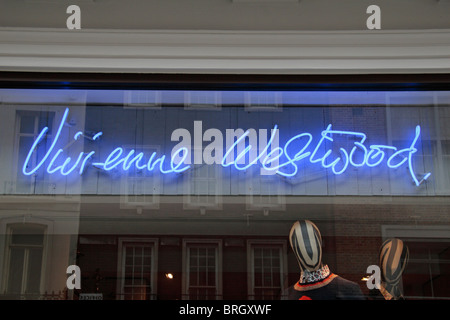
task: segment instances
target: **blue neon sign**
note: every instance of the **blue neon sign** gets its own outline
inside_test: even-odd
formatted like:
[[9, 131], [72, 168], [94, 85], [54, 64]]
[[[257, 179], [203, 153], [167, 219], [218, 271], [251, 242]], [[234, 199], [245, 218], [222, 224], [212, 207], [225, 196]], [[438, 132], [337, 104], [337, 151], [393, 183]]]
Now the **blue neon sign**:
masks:
[[[419, 150], [415, 147], [421, 135], [421, 127], [417, 124], [414, 136], [408, 147], [400, 149], [394, 146], [376, 144], [366, 145], [367, 135], [361, 132], [333, 130], [330, 123], [321, 133], [320, 138], [316, 143], [311, 133], [301, 133], [289, 138], [285, 144], [279, 147], [278, 138], [278, 124], [271, 131], [270, 138], [264, 146], [259, 145], [260, 152], [252, 153], [257, 147], [249, 143], [245, 148], [240, 148], [249, 135], [250, 130], [246, 131], [227, 147], [220, 162], [214, 162], [225, 167], [233, 167], [239, 171], [244, 171], [255, 165], [259, 165], [266, 171], [286, 177], [293, 177], [298, 174], [299, 166], [308, 164], [319, 165], [325, 169], [330, 169], [333, 174], [341, 175], [350, 167], [358, 168], [365, 167], [371, 168], [379, 166], [385, 163], [388, 168], [393, 170], [405, 165], [416, 187], [429, 178], [432, 173], [426, 173], [420, 180], [414, 171], [413, 162], [413, 156]], [[142, 152], [138, 152], [134, 149], [127, 151], [122, 147], [115, 147], [103, 161], [95, 161], [96, 151], [80, 152], [76, 158], [65, 156], [62, 148], [56, 149], [57, 144], [69, 112], [67, 107], [63, 115], [50, 147], [40, 161], [30, 168], [33, 154], [48, 131], [48, 127], [44, 127], [33, 143], [22, 166], [22, 173], [28, 176], [34, 174], [42, 168], [50, 175], [59, 173], [64, 176], [77, 172], [81, 176], [89, 164], [106, 172], [119, 168], [126, 172], [133, 168], [140, 170], [158, 171], [164, 174], [181, 173], [191, 168], [189, 159], [191, 151], [185, 146], [172, 149], [172, 156], [160, 155], [154, 152], [147, 156]], [[337, 137], [351, 139], [353, 142], [350, 148], [339, 147], [339, 156], [334, 155], [331, 146]], [[104, 132], [98, 132], [90, 139], [95, 142], [102, 136]], [[83, 132], [79, 131], [73, 137], [74, 142], [83, 136]]]

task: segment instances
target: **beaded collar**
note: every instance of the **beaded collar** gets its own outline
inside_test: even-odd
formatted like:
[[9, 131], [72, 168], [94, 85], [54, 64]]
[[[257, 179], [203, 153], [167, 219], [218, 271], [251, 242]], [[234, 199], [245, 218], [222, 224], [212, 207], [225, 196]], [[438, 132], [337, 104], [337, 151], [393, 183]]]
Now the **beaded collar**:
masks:
[[312, 283], [324, 280], [326, 278], [330, 275], [330, 271], [328, 266], [324, 264], [324, 266], [320, 268], [317, 270], [311, 272], [306, 270], [301, 273], [299, 281], [299, 284], [303, 284]]

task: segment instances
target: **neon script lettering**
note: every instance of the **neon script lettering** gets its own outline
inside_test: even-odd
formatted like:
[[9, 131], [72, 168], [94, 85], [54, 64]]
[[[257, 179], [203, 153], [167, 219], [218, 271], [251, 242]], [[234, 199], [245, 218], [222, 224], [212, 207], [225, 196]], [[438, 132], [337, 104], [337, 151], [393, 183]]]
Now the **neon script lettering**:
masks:
[[[47, 166], [46, 170], [48, 174], [53, 174], [58, 172], [64, 176], [68, 175], [76, 170], [81, 175], [84, 171], [88, 161], [93, 159], [95, 151], [86, 152], [80, 152], [75, 161], [68, 157], [63, 160], [59, 159], [64, 157], [62, 148], [58, 149], [53, 155], [53, 152], [60, 137], [70, 109], [66, 109], [64, 113], [52, 143], [43, 158], [31, 169], [29, 169], [32, 156], [48, 130], [48, 127], [44, 127], [32, 145], [24, 162], [22, 169], [23, 175], [31, 175], [41, 168], [47, 160], [51, 158]], [[134, 165], [138, 170], [146, 169], [151, 172], [158, 166], [161, 173], [178, 173], [187, 170], [190, 166], [183, 166], [183, 161], [187, 154], [186, 148], [179, 148], [172, 158], [169, 164], [169, 168], [165, 168], [166, 156], [157, 157], [156, 152], [153, 152], [147, 162], [144, 161], [144, 155], [142, 152], [138, 153], [133, 149], [126, 154], [123, 148], [117, 147], [109, 154], [104, 162], [94, 162], [91, 164], [106, 171], [110, 171], [121, 166], [125, 171], [130, 169]], [[93, 141], [97, 140], [104, 133], [100, 132], [91, 137]], [[77, 140], [84, 134], [80, 131], [74, 135], [73, 139]], [[179, 156], [181, 153], [181, 161], [176, 164], [174, 162], [175, 155]], [[54, 164], [59, 161], [63, 163], [59, 165]]]
[[[259, 130], [259, 140], [256, 130], [227, 129], [225, 153], [223, 149], [223, 136], [219, 129], [208, 129], [203, 134], [201, 121], [194, 121], [194, 141], [193, 164], [218, 164], [224, 167], [233, 167], [239, 171], [246, 170], [255, 165], [261, 166], [261, 174], [276, 174], [286, 177], [292, 177], [298, 174], [299, 166], [303, 164], [319, 165], [325, 169], [329, 169], [336, 175], [341, 175], [350, 167], [358, 168], [365, 167], [373, 168], [385, 163], [388, 168], [393, 169], [405, 166], [416, 186], [429, 178], [431, 173], [424, 174], [420, 180], [413, 169], [413, 157], [417, 150], [416, 145], [420, 137], [421, 127], [416, 125], [414, 137], [409, 145], [401, 150], [393, 146], [377, 144], [366, 145], [367, 136], [360, 132], [333, 130], [331, 123], [321, 133], [317, 142], [311, 133], [302, 133], [289, 138], [284, 145], [279, 146], [279, 130], [276, 124], [271, 131], [269, 140], [266, 129]], [[32, 175], [44, 166], [48, 174], [59, 173], [64, 176], [76, 172], [81, 176], [89, 163], [100, 170], [109, 171], [120, 168], [125, 171], [135, 168], [139, 170], [153, 171], [157, 170], [164, 174], [184, 172], [189, 169], [192, 162], [192, 149], [190, 132], [185, 129], [176, 129], [172, 134], [171, 141], [180, 141], [173, 149], [170, 158], [153, 152], [148, 156], [133, 149], [126, 151], [121, 147], [114, 148], [103, 161], [93, 161], [96, 151], [81, 152], [74, 159], [64, 156], [64, 148], [55, 150], [70, 109], [66, 109], [50, 146], [44, 156], [32, 167], [31, 159], [39, 144], [45, 137], [49, 127], [44, 127], [32, 145], [21, 169], [24, 175]], [[345, 139], [352, 142], [348, 148], [340, 147], [338, 157], [332, 150], [336, 139]], [[104, 133], [98, 132], [90, 140], [97, 141]], [[73, 136], [74, 141], [84, 134], [80, 131]], [[211, 141], [207, 147], [201, 149], [204, 141]]]

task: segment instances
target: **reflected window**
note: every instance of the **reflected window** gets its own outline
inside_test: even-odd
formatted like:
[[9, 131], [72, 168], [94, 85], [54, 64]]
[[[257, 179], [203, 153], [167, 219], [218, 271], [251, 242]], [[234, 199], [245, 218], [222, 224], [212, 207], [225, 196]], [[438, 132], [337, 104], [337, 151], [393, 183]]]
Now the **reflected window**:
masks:
[[445, 168], [448, 168], [448, 166], [450, 163], [450, 140], [443, 140], [441, 141], [442, 147], [443, 160], [443, 164], [442, 166], [444, 169], [445, 175], [443, 178], [445, 179], [445, 183], [446, 185], [450, 185], [450, 172], [449, 170], [445, 170]]
[[40, 288], [42, 280], [43, 263], [45, 228], [44, 226], [33, 224], [15, 224], [9, 226], [8, 248], [7, 252], [6, 263], [7, 268], [6, 273], [7, 275], [6, 294], [17, 295], [23, 298], [31, 298], [36, 295], [37, 297], [41, 292]]
[[284, 256], [285, 248], [284, 243], [273, 244], [254, 242], [250, 241], [248, 244], [249, 266], [248, 276], [250, 277], [249, 282], [249, 299], [262, 300], [268, 300], [279, 299], [284, 288]]
[[[51, 143], [53, 131], [53, 123], [55, 112], [25, 111], [21, 110], [17, 111], [16, 120], [16, 138], [15, 145], [17, 149], [16, 153], [18, 168], [16, 169], [17, 177], [15, 189], [17, 193], [49, 193], [49, 187], [38, 183], [36, 175], [26, 176], [22, 174], [22, 167], [19, 166], [23, 164], [34, 142], [44, 127], [48, 128], [47, 132], [42, 141], [36, 148], [31, 157], [29, 163], [32, 168], [44, 157]], [[38, 180], [42, 181], [42, 177]]]
[[222, 179], [220, 171], [217, 166], [207, 165], [193, 165], [192, 169], [188, 174], [189, 178], [187, 194], [184, 197], [184, 206], [186, 209], [205, 208], [220, 208], [221, 204], [221, 197], [222, 191], [221, 187]]
[[[161, 177], [158, 175], [154, 175], [150, 177], [146, 175], [141, 170], [135, 169], [126, 172], [121, 179], [121, 208], [136, 208], [140, 210], [144, 208], [150, 208], [155, 209], [159, 208], [160, 195], [161, 189]], [[137, 146], [125, 146], [124, 148], [127, 154], [134, 149], [137, 155], [141, 152], [145, 154], [154, 154], [152, 153], [160, 154], [160, 146], [154, 146], [141, 145]]]
[[123, 240], [122, 238], [120, 247], [121, 249], [121, 265], [119, 266], [120, 274], [120, 299], [127, 300], [150, 300], [155, 298], [155, 285], [157, 248], [155, 240], [141, 241]]
[[216, 300], [221, 298], [220, 274], [221, 246], [221, 241], [190, 242], [185, 242], [184, 250], [185, 262], [185, 283], [184, 298], [191, 300]]
[[410, 252], [410, 259], [405, 270], [404, 279], [403, 283], [405, 296], [410, 299], [442, 299], [446, 297], [448, 285], [450, 284], [450, 243], [448, 239], [436, 240], [422, 239], [424, 240], [410, 240], [406, 242]]
[[185, 109], [190, 110], [221, 110], [221, 97], [220, 92], [200, 91], [189, 91], [191, 92], [186, 92], [185, 97]]

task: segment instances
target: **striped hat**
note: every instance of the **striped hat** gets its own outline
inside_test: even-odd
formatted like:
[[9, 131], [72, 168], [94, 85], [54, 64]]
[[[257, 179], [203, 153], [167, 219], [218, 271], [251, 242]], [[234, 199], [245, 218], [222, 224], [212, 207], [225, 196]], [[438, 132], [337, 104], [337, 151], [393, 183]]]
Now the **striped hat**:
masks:
[[302, 270], [315, 271], [321, 267], [322, 261], [322, 238], [319, 230], [315, 224], [308, 220], [301, 221], [296, 221], [291, 228], [289, 236], [290, 244], [293, 251]]
[[404, 244], [402, 240], [396, 238], [385, 240], [380, 249], [380, 266], [383, 279], [386, 283], [391, 284], [397, 284], [401, 278], [403, 272], [407, 265], [409, 256], [409, 252], [408, 247]]

